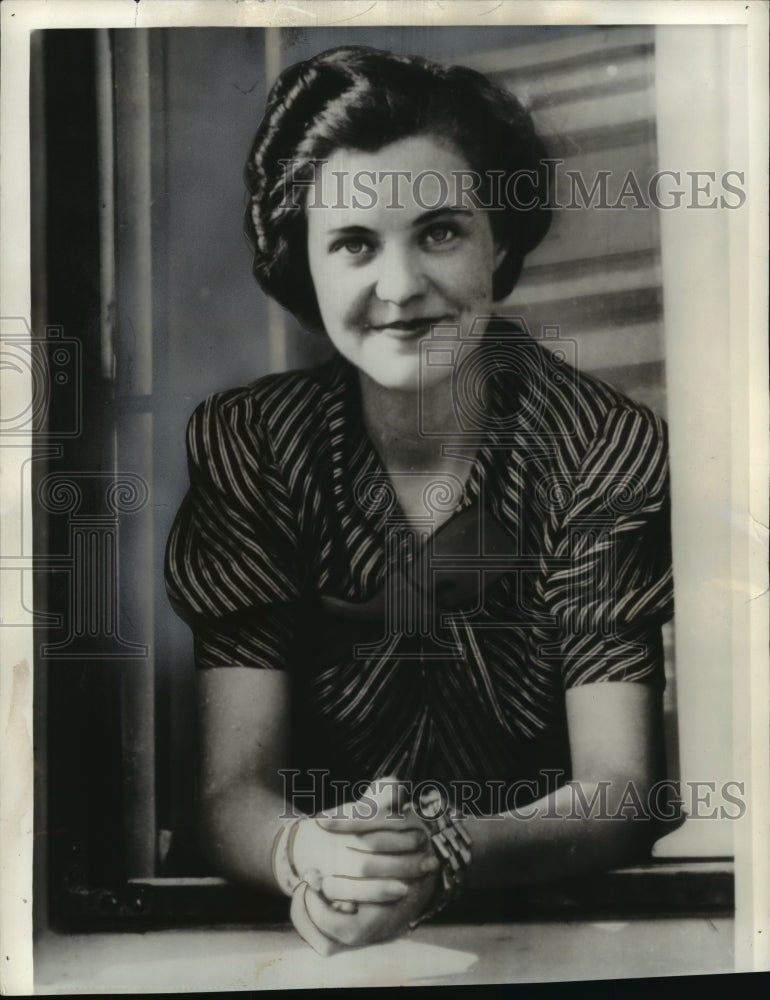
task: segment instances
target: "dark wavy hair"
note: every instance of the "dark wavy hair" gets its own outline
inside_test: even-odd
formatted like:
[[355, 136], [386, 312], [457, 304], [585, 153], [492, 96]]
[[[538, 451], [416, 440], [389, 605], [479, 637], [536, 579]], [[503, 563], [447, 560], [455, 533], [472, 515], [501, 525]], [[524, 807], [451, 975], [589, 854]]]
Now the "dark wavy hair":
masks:
[[[503, 202], [502, 208], [489, 211], [494, 239], [509, 250], [493, 276], [493, 298], [498, 301], [510, 294], [520, 274], [525, 255], [541, 241], [548, 228], [546, 150], [536, 134], [531, 117], [516, 98], [474, 70], [460, 66], [444, 66], [420, 57], [403, 56], [363, 46], [345, 46], [332, 49], [284, 70], [269, 93], [265, 115], [253, 140], [244, 174], [249, 197], [244, 226], [254, 251], [253, 272], [264, 291], [297, 316], [303, 325], [318, 332], [324, 329], [308, 264], [306, 217], [302, 198], [286, 197], [314, 178], [318, 161], [328, 158], [340, 147], [373, 152], [398, 140], [417, 135], [434, 135], [451, 141], [488, 186], [493, 175], [506, 176], [529, 170], [534, 192], [530, 209]], [[483, 185], [477, 195], [488, 204]]]

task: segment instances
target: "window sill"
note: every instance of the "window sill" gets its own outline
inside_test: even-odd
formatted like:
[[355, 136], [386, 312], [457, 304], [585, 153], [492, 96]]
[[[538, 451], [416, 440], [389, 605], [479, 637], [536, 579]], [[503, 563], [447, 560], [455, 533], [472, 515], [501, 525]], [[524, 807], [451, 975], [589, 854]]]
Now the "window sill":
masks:
[[312, 987], [462, 985], [614, 979], [619, 977], [690, 976], [734, 971], [732, 918], [703, 916], [602, 921], [563, 919], [478, 925], [423, 925], [406, 938], [325, 958], [316, 955], [289, 926], [256, 928], [190, 927], [134, 933], [47, 935], [37, 943], [35, 955], [35, 986], [37, 993], [101, 993], [291, 989]]
[[[733, 913], [734, 900], [732, 859], [707, 860], [665, 859], [578, 879], [511, 889], [470, 889], [434, 920], [441, 924], [468, 924], [687, 916], [727, 916]], [[61, 917], [52, 928], [57, 931], [144, 930], [163, 927], [224, 925], [279, 926], [288, 922], [288, 899], [251, 892], [220, 878], [157, 878], [130, 881], [120, 892], [74, 888], [64, 893], [57, 908]]]

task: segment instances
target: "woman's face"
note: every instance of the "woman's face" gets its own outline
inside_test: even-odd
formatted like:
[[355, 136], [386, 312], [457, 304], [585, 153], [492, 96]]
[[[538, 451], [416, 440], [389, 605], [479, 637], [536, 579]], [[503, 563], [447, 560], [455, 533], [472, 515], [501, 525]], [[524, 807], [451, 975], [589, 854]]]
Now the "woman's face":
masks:
[[[308, 248], [310, 269], [325, 329], [339, 352], [370, 378], [386, 388], [411, 391], [431, 386], [452, 375], [450, 355], [456, 353], [458, 335], [467, 338], [474, 318], [488, 316], [492, 309], [492, 275], [505, 250], [496, 248], [486, 211], [474, 207], [467, 192], [470, 168], [464, 158], [450, 146], [429, 135], [403, 139], [372, 153], [340, 148], [323, 166], [318, 183], [308, 198]], [[420, 344], [429, 336], [438, 351], [421, 351]], [[431, 327], [442, 327], [431, 336]]]

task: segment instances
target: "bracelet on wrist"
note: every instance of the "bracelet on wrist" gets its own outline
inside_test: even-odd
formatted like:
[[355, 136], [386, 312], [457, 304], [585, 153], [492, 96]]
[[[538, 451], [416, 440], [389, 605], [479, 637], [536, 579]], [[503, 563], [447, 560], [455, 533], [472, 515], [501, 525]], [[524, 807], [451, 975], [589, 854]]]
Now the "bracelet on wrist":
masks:
[[437, 789], [429, 789], [422, 794], [418, 806], [418, 813], [427, 826], [433, 849], [441, 864], [441, 878], [436, 892], [423, 913], [409, 925], [411, 930], [436, 915], [459, 893], [466, 879], [467, 872], [472, 860], [472, 840], [464, 828], [462, 815], [450, 809], [448, 802]]
[[341, 913], [357, 913], [358, 905], [353, 902], [327, 899], [322, 892], [323, 875], [318, 869], [309, 869], [300, 873], [295, 862], [294, 846], [300, 823], [311, 818], [302, 817], [290, 821], [280, 826], [274, 838], [271, 853], [271, 868], [274, 879], [279, 888], [288, 896], [292, 896], [299, 885], [307, 882], [329, 906]]
[[302, 880], [295, 867], [293, 853], [294, 840], [296, 836], [301, 819], [293, 819], [280, 826], [274, 838], [271, 853], [271, 868], [273, 876], [277, 885], [286, 895], [291, 896]]

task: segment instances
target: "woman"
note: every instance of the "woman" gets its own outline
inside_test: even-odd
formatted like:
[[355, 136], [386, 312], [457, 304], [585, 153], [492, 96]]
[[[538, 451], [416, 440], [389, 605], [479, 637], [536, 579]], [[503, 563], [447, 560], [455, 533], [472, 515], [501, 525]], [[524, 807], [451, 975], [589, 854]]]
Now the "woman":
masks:
[[665, 439], [660, 419], [537, 345], [519, 325], [494, 314], [549, 226], [544, 150], [519, 102], [472, 70], [346, 46], [287, 69], [273, 88], [246, 167], [255, 273], [264, 290], [337, 348], [333, 360], [315, 370], [274, 375], [213, 397], [196, 409], [187, 432], [191, 486], [168, 541], [167, 578], [171, 601], [193, 628], [199, 677], [201, 742], [200, 807], [202, 843], [221, 871], [237, 880], [292, 896], [292, 918], [301, 934], [321, 952], [396, 936], [443, 905], [460, 882], [509, 886], [619, 865], [642, 855], [654, 838], [645, 803], [664, 769], [661, 734], [662, 655], [659, 626], [671, 612]]

